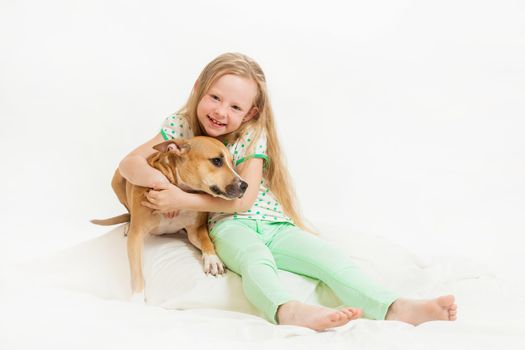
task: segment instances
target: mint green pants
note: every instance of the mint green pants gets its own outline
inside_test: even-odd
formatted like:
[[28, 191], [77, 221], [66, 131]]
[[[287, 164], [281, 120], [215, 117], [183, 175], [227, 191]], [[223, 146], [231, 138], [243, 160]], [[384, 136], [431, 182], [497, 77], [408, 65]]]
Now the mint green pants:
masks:
[[318, 237], [303, 231], [294, 225], [286, 222], [274, 222], [246, 219], [233, 219], [219, 222], [211, 230], [210, 234], [218, 255], [229, 269], [241, 276], [244, 291], [247, 298], [257, 308], [262, 311], [268, 320], [277, 324], [276, 313], [279, 306], [289, 301], [296, 300], [285, 289], [279, 280], [277, 269], [285, 270], [320, 280], [330, 287], [344, 305], [363, 309], [366, 318], [383, 320], [391, 304], [398, 298], [396, 294], [380, 286], [369, 278], [354, 265], [344, 252], [332, 246]]

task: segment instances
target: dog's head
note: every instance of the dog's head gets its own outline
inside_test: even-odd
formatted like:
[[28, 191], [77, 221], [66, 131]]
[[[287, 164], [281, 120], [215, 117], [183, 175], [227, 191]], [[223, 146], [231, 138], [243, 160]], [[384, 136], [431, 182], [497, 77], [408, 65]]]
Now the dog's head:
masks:
[[160, 143], [152, 148], [160, 152], [153, 157], [149, 164], [155, 164], [155, 167], [166, 175], [171, 182], [186, 190], [202, 191], [224, 199], [242, 198], [248, 186], [233, 169], [233, 162], [229, 150], [219, 141], [211, 137], [199, 136], [187, 140], [181, 139], [176, 139]]

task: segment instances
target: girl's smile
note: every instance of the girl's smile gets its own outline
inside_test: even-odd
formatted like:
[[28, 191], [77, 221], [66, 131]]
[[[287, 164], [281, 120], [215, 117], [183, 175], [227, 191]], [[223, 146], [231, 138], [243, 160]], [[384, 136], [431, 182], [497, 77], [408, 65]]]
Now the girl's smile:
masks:
[[226, 125], [225, 123], [221, 123], [213, 118], [209, 116], [206, 117], [211, 121], [213, 126], [221, 127]]

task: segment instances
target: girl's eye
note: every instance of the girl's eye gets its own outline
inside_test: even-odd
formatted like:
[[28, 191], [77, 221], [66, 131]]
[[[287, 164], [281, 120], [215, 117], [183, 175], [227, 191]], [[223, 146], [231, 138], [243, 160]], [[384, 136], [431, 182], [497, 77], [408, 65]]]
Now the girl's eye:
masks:
[[238, 106], [233, 106], [232, 108], [238, 111], [241, 111], [241, 108]]
[[219, 98], [219, 97], [215, 95], [210, 95], [212, 99], [217, 100], [218, 102]]
[[214, 166], [219, 167], [221, 167], [223, 164], [223, 159], [218, 157], [216, 158], [214, 158], [210, 159], [210, 160]]

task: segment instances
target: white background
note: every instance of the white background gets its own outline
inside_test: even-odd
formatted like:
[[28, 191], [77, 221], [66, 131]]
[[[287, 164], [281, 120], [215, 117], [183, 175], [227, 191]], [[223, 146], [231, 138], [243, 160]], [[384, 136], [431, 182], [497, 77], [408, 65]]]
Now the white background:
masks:
[[330, 223], [345, 232], [361, 232], [386, 237], [427, 258], [454, 253], [490, 261], [492, 256], [505, 256], [509, 267], [518, 265], [525, 235], [525, 3], [518, 1], [274, 1], [60, 1], [0, 1], [0, 144], [2, 151], [0, 179], [3, 189], [0, 198], [1, 262], [12, 262], [64, 248], [107, 232], [107, 228], [90, 225], [89, 220], [123, 213], [109, 185], [115, 167], [128, 152], [157, 133], [164, 117], [182, 107], [201, 69], [216, 56], [227, 51], [243, 52], [256, 59], [265, 70], [278, 128], [304, 214], [313, 224]]

